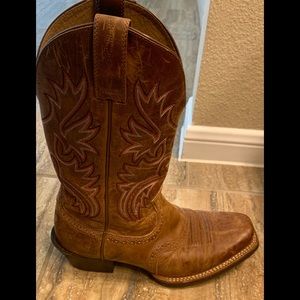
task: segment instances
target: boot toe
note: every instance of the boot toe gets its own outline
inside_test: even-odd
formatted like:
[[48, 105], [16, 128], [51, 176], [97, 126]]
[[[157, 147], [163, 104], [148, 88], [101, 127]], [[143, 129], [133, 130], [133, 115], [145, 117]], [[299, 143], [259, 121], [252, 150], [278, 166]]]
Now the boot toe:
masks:
[[[226, 269], [245, 258], [257, 248], [258, 244], [255, 231], [251, 221], [249, 217], [243, 214], [238, 213], [208, 212], [184, 210], [188, 220], [185, 232], [181, 239], [177, 242], [177, 246], [170, 247], [160, 254], [160, 260], [157, 265], [156, 273], [155, 277], [159, 280], [167, 282], [188, 283], [209, 277], [218, 273]], [[157, 274], [164, 274], [162, 277]]]
[[230, 259], [242, 251], [248, 246], [250, 245], [253, 240], [255, 234], [255, 230], [249, 217], [243, 214], [239, 213], [215, 213], [211, 221], [213, 225], [212, 234], [213, 236], [211, 244], [211, 261], [210, 268], [217, 266]]

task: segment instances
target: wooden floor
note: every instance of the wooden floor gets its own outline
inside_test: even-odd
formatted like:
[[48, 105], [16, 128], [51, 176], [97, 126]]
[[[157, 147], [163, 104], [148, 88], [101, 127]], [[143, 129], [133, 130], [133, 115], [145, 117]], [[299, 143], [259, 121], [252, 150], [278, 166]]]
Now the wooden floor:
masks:
[[[106, 300], [163, 299], [180, 300], [184, 299], [223, 300], [263, 300], [263, 174], [262, 169], [255, 168], [201, 164], [178, 162], [176, 158], [172, 158], [170, 169], [163, 190], [170, 202], [181, 206], [198, 209], [242, 212], [250, 216], [257, 230], [260, 242], [260, 246], [253, 256], [227, 272], [209, 280], [191, 287], [181, 288], [168, 288], [159, 285], [140, 272], [118, 266], [112, 274], [105, 274], [81, 271], [71, 267], [61, 254], [52, 245], [49, 237], [53, 222], [55, 199], [59, 186], [49, 155], [42, 130], [39, 108], [37, 104], [37, 200], [36, 251], [37, 299], [71, 300], [86, 300], [101, 299]], [[194, 30], [180, 32], [179, 26], [187, 26], [188, 21], [197, 22], [197, 14], [192, 5], [183, 7], [183, 3], [195, 3], [194, 0], [177, 1], [171, 0], [145, 0], [137, 2], [143, 3], [162, 16], [163, 21], [167, 22], [171, 31], [177, 36], [177, 42], [182, 49], [186, 49], [182, 54], [188, 74], [187, 79], [190, 83], [195, 63], [192, 59], [192, 51], [186, 42], [186, 38], [195, 39]], [[37, 39], [39, 39], [53, 17], [59, 12], [76, 1], [46, 0], [37, 0]], [[168, 3], [169, 12], [159, 6], [163, 3]]]

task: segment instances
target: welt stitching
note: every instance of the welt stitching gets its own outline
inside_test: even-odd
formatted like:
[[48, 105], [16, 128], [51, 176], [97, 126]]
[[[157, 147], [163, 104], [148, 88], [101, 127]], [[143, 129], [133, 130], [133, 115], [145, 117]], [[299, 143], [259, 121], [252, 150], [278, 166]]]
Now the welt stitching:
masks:
[[217, 273], [238, 261], [250, 252], [251, 252], [254, 247], [255, 247], [257, 243], [257, 238], [255, 234], [253, 238], [253, 239], [249, 245], [245, 248], [229, 259], [222, 263], [206, 271], [196, 274], [187, 276], [183, 276], [179, 275], [178, 277], [165, 277], [162, 275], [157, 275], [164, 277], [164, 280], [166, 280], [170, 282], [185, 282], [191, 280], [198, 280], [196, 279], [204, 278], [210, 275]]

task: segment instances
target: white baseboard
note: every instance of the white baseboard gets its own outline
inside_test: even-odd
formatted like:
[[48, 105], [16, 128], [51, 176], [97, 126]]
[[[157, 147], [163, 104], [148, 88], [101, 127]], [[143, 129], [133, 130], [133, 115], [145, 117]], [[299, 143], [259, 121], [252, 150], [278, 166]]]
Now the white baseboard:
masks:
[[205, 40], [205, 36], [208, 19], [210, 4], [211, 0], [197, 0], [199, 12], [201, 32], [199, 42], [197, 62], [194, 81], [193, 94], [188, 100], [186, 106], [183, 125], [180, 131], [179, 150], [179, 160], [186, 161], [209, 163], [263, 167], [264, 139], [263, 130], [240, 129], [234, 128], [213, 127], [192, 125], [194, 106], [200, 79], [201, 63]]
[[263, 167], [264, 161], [264, 134], [263, 130], [241, 129], [190, 125], [186, 128], [179, 160], [184, 161], [188, 161], [208, 163], [223, 164], [248, 166]]

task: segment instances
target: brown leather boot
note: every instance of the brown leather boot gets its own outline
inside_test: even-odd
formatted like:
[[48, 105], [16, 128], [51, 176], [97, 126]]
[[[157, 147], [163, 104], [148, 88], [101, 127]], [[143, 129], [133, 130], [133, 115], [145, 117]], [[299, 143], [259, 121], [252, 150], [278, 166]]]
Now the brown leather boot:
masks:
[[250, 255], [259, 245], [251, 221], [247, 216], [238, 213], [206, 212], [180, 208], [167, 202], [161, 192], [162, 185], [166, 176], [179, 117], [185, 105], [185, 80], [181, 60], [173, 39], [163, 25], [153, 14], [134, 2], [117, 0], [80, 2], [61, 14], [50, 26], [44, 36], [39, 49], [37, 67], [37, 89], [46, 139], [54, 166], [61, 185], [57, 199], [54, 229], [52, 233], [53, 243], [68, 259], [73, 266], [89, 271], [112, 272], [115, 262], [130, 264], [144, 269], [160, 282], [175, 285], [185, 284], [207, 278], [228, 268]]

